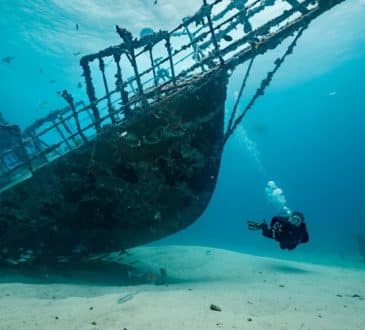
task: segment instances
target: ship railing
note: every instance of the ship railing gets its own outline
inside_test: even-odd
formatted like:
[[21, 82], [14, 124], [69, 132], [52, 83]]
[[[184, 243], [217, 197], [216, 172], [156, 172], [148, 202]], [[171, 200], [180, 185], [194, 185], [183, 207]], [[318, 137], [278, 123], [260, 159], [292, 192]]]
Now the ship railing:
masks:
[[324, 11], [344, 0], [234, 0], [230, 1], [218, 0], [213, 1], [203, 0], [202, 5], [194, 15], [184, 18], [181, 24], [170, 32], [158, 31], [136, 38], [127, 30], [117, 26], [116, 29], [123, 42], [95, 53], [82, 57], [80, 62], [83, 72], [89, 104], [74, 101], [72, 95], [65, 91], [61, 94], [69, 105], [65, 108], [49, 114], [24, 131], [21, 144], [0, 153], [0, 191], [8, 188], [9, 184], [30, 176], [40, 167], [93, 139], [102, 129], [104, 125], [118, 125], [127, 121], [137, 109], [148, 109], [154, 103], [162, 100], [189, 82], [192, 78], [223, 66], [231, 70], [248, 59], [272, 49]]
[[[241, 0], [229, 1], [218, 0], [210, 2], [203, 0], [203, 5], [193, 16], [184, 18], [182, 23], [170, 32], [160, 31], [144, 36], [139, 39], [133, 37], [130, 32], [117, 26], [117, 31], [124, 42], [120, 45], [109, 47], [97, 53], [84, 56], [81, 60], [87, 93], [94, 115], [95, 123], [99, 123], [100, 116], [96, 101], [106, 95], [104, 101], [110, 112], [109, 120], [114, 123], [117, 119], [114, 110], [111, 106], [113, 97], [120, 100], [119, 116], [128, 116], [133, 110], [128, 105], [128, 98], [132, 96], [140, 98], [137, 107], [147, 107], [157, 99], [163, 97], [161, 87], [171, 84], [177, 87], [177, 81], [190, 77], [198, 73], [203, 73], [230, 60], [234, 53], [247, 49], [255, 48], [255, 44], [259, 43], [261, 38], [273, 33], [278, 29], [296, 18], [307, 14], [310, 10], [319, 6], [319, 2], [311, 0], [293, 1], [245, 1]], [[145, 94], [146, 89], [154, 89], [155, 93], [148, 99]], [[96, 131], [100, 130], [101, 126], [96, 124]], [[108, 68], [104, 64], [110, 59]], [[270, 14], [270, 19], [264, 18]], [[111, 70], [111, 64], [116, 68]]]

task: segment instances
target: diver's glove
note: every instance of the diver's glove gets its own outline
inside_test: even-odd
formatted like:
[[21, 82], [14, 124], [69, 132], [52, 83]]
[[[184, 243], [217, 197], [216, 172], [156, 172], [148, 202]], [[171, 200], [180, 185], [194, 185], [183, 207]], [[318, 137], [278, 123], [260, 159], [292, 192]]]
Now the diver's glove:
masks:
[[248, 229], [251, 230], [258, 230], [262, 229], [263, 225], [263, 223], [259, 223], [254, 221], [250, 221], [246, 222], [248, 223]]

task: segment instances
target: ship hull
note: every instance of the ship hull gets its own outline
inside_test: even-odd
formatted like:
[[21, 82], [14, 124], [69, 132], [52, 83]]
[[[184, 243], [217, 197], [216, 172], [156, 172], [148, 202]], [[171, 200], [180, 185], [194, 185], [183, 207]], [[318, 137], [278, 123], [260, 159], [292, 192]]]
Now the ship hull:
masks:
[[10, 263], [14, 264], [76, 260], [92, 254], [122, 250], [163, 238], [187, 227], [200, 217], [206, 208], [214, 191], [220, 165], [224, 131], [224, 104], [226, 97], [227, 76], [225, 70], [218, 70], [192, 81], [187, 85], [181, 87], [172, 95], [132, 114], [125, 124], [104, 127], [96, 138], [35, 172], [31, 178], [2, 193], [0, 197], [0, 263]]

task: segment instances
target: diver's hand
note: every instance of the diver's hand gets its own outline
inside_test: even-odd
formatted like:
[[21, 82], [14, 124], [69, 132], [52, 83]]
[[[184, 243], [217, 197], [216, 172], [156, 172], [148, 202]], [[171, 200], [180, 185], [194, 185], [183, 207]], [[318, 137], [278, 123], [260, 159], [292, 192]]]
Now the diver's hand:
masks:
[[249, 221], [247, 222], [248, 226], [248, 229], [251, 230], [258, 230], [262, 229], [262, 224], [254, 221]]

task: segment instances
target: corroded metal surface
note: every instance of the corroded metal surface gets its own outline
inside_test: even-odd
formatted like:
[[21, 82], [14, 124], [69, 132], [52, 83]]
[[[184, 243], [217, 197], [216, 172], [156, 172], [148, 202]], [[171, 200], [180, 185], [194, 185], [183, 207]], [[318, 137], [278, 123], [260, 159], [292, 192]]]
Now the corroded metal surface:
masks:
[[[59, 94], [69, 103], [67, 108], [55, 111], [38, 120], [24, 131], [13, 147], [0, 150], [0, 261], [15, 264], [75, 259], [91, 254], [128, 248], [161, 238], [184, 228], [196, 220], [206, 208], [215, 187], [223, 145], [255, 100], [262, 95], [286, 56], [292, 52], [297, 40], [312, 20], [344, 0], [247, 1], [237, 0], [224, 4], [222, 0], [206, 1], [194, 15], [184, 18], [181, 24], [171, 32], [161, 31], [135, 39], [127, 29], [116, 26], [123, 43], [82, 57], [81, 62], [89, 104], [79, 104], [66, 90]], [[226, 72], [233, 70], [242, 63], [279, 46], [281, 42], [294, 35], [294, 39], [282, 58], [276, 59], [274, 71], [269, 72], [247, 107], [235, 121], [231, 118], [228, 130], [224, 134], [223, 122], [227, 80]]]
[[158, 103], [150, 109], [136, 111], [127, 125], [105, 127], [95, 140], [88, 143], [47, 165], [27, 180], [2, 194], [0, 202], [0, 262], [15, 263], [38, 261], [48, 262], [70, 257], [79, 258], [85, 255], [127, 248], [155, 240], [185, 228], [199, 217], [206, 207], [213, 192], [219, 169], [223, 136], [224, 105], [227, 79], [225, 70], [219, 70], [177, 91], [175, 95]]

